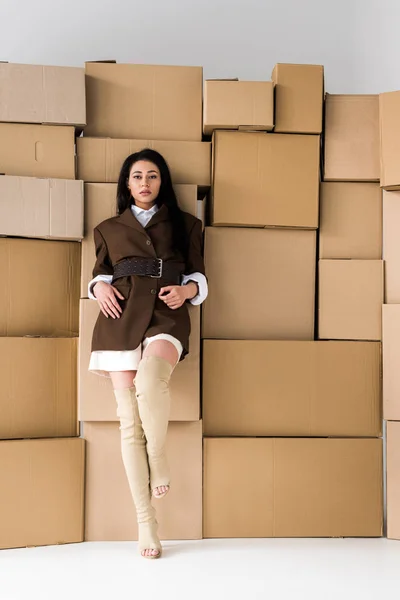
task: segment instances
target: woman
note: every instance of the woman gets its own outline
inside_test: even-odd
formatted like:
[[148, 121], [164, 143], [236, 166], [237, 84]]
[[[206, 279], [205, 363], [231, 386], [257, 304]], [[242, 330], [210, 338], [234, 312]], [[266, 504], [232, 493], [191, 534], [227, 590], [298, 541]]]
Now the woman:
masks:
[[170, 409], [169, 381], [175, 365], [187, 355], [190, 324], [186, 301], [199, 305], [206, 297], [208, 292], [202, 255], [202, 226], [200, 220], [179, 209], [166, 162], [160, 154], [150, 149], [145, 149], [128, 157], [122, 166], [117, 188], [118, 216], [103, 221], [93, 230], [97, 258], [89, 288], [89, 297], [97, 300], [101, 310], [93, 332], [92, 349], [89, 370], [111, 377], [117, 404], [117, 414], [120, 420], [122, 458], [137, 513], [140, 553], [147, 558], [160, 558], [162, 549], [157, 533], [156, 514], [150, 497], [161, 498], [169, 491], [170, 481], [168, 467], [164, 449]]

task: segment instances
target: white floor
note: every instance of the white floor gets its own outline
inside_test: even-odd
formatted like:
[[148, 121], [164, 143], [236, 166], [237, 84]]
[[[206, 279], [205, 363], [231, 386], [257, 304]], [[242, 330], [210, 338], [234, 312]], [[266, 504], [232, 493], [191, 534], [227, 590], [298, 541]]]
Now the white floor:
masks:
[[100, 599], [120, 600], [184, 599], [207, 600], [237, 598], [246, 600], [257, 595], [257, 599], [328, 600], [364, 600], [384, 598], [396, 599], [400, 597], [400, 542], [383, 539], [253, 539], [249, 540], [206, 540], [194, 542], [164, 542], [164, 555], [159, 561], [146, 560], [137, 555], [137, 543], [91, 543], [0, 551], [0, 600], [95, 600]]

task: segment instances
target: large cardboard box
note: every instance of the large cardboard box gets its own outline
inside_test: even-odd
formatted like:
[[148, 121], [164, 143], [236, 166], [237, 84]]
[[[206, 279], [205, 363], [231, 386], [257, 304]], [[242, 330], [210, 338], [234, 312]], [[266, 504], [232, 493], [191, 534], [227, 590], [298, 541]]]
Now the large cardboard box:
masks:
[[85, 79], [84, 69], [75, 67], [46, 66], [5, 63], [0, 63], [0, 121], [18, 123], [39, 123], [82, 126], [86, 124]]
[[206, 135], [210, 135], [216, 129], [252, 131], [271, 131], [274, 126], [274, 83], [269, 81], [210, 80], [206, 80], [204, 88], [204, 106], [203, 131]]
[[322, 130], [323, 101], [324, 93], [324, 67], [319, 65], [295, 64], [276, 64], [272, 74], [272, 79], [275, 84], [275, 133], [296, 133], [321, 134]]
[[382, 493], [382, 439], [341, 439], [229, 438], [205, 438], [204, 443], [204, 538], [298, 537], [378, 537], [382, 535], [383, 508]]
[[382, 434], [381, 396], [381, 351], [379, 342], [256, 341], [238, 340], [203, 340], [202, 398], [204, 431], [205, 436], [219, 436], [378, 437]]
[[40, 546], [82, 542], [84, 530], [84, 485], [85, 449], [84, 440], [79, 438], [22, 440], [0, 441], [0, 548], [14, 548], [30, 546]]
[[146, 148], [151, 148], [161, 153], [170, 167], [173, 184], [194, 184], [200, 186], [210, 186], [211, 178], [211, 142], [154, 141], [147, 139], [128, 140], [124, 139], [88, 138], [77, 138], [78, 170], [78, 178], [87, 182], [110, 183], [116, 183], [124, 160], [131, 154]]
[[379, 104], [378, 95], [335, 95], [327, 94], [325, 105], [325, 140], [324, 181], [379, 181], [380, 173], [379, 150]]
[[75, 179], [75, 132], [74, 127], [66, 126], [56, 126], [0, 123], [0, 174], [33, 177]]
[[382, 330], [383, 374], [383, 419], [390, 421], [400, 421], [400, 373], [399, 369], [400, 359], [400, 304], [385, 304], [382, 308]]
[[368, 183], [325, 182], [321, 184], [320, 207], [319, 257], [323, 259], [382, 259], [382, 202], [379, 184]]
[[[95, 374], [88, 371], [91, 348], [92, 332], [99, 313], [99, 308], [97, 302], [92, 300], [81, 300], [80, 317], [79, 362], [79, 378], [78, 393], [79, 403], [78, 416], [80, 421], [117, 421], [116, 404], [110, 379], [105, 376]], [[184, 360], [177, 365], [172, 376], [170, 386], [172, 399], [170, 421], [197, 421], [200, 417], [200, 306], [188, 305], [192, 329], [189, 340], [189, 353]]]
[[[117, 202], [116, 198], [117, 188], [117, 184], [101, 184], [91, 183], [85, 185], [85, 237], [82, 243], [81, 295], [81, 298], [88, 298], [88, 285], [92, 278], [92, 271], [96, 260], [93, 236], [93, 231], [96, 226], [103, 221], [116, 215], [117, 209]], [[179, 206], [185, 211], [195, 216], [199, 215], [199, 205], [206, 201], [198, 201], [197, 186], [188, 184], [179, 185], [174, 186]]]
[[[120, 431], [117, 423], [85, 423], [83, 425], [83, 434], [86, 441], [87, 454], [86, 475], [85, 541], [112, 541], [137, 540], [136, 514], [121, 457]], [[202, 539], [202, 425], [199, 421], [195, 423], [170, 423], [168, 432], [166, 448], [171, 474], [171, 490], [162, 502], [154, 501], [159, 523], [159, 535], [161, 539]]]
[[380, 138], [380, 185], [385, 189], [400, 189], [400, 168], [398, 158], [400, 151], [400, 118], [399, 114], [400, 104], [400, 91], [384, 93], [379, 95], [379, 116]]
[[132, 64], [94, 63], [86, 63], [87, 135], [100, 137], [198, 141], [202, 140], [202, 96], [203, 72], [201, 67], [163, 66]]
[[256, 227], [277, 226], [307, 228], [318, 228], [319, 179], [319, 147], [320, 141], [318, 136], [286, 135], [258, 133], [227, 132], [217, 131], [214, 138], [213, 153], [213, 182], [211, 212], [211, 224]]
[[386, 425], [387, 464], [386, 469], [387, 499], [387, 537], [390, 539], [400, 539], [400, 446], [400, 422], [388, 421]]
[[68, 242], [19, 239], [0, 239], [0, 336], [43, 336], [62, 337], [78, 335], [79, 309], [80, 260], [80, 244], [76, 242]]
[[314, 340], [314, 320], [316, 249], [316, 231], [298, 231], [294, 230], [219, 228], [207, 227], [205, 235], [205, 260], [209, 286], [209, 294], [203, 305], [202, 338], [237, 339], [271, 339]]
[[400, 191], [390, 191], [392, 192], [383, 191], [383, 254], [385, 274], [385, 303], [390, 304], [400, 304], [400, 202]]
[[377, 260], [319, 260], [319, 339], [360, 340], [382, 340], [383, 272], [383, 261]]
[[83, 182], [79, 181], [60, 179], [41, 179], [28, 177], [0, 176], [0, 235], [65, 240], [81, 240], [83, 236]]
[[0, 407], [0, 439], [69, 437], [78, 435], [77, 404], [77, 339], [57, 338], [0, 337]]

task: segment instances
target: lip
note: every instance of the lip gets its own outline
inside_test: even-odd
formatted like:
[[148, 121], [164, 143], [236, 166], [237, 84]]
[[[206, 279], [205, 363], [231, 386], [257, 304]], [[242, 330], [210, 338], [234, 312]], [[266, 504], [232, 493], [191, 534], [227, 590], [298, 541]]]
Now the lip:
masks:
[[141, 190], [140, 195], [150, 195], [151, 193], [150, 191], [146, 190], [142, 191]]

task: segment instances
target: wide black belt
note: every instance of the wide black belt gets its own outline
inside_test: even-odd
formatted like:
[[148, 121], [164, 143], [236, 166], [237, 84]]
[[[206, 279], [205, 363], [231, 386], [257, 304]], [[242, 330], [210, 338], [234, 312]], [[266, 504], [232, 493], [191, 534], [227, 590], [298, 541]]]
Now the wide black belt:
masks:
[[133, 275], [169, 280], [168, 281], [172, 284], [180, 285], [182, 272], [182, 266], [175, 263], [165, 262], [161, 259], [140, 257], [131, 257], [133, 258], [125, 259], [119, 263], [114, 267], [113, 282], [117, 279], [123, 277]]

